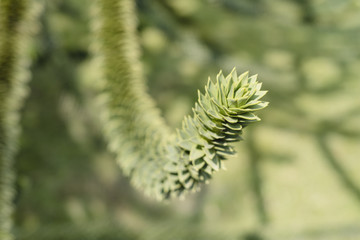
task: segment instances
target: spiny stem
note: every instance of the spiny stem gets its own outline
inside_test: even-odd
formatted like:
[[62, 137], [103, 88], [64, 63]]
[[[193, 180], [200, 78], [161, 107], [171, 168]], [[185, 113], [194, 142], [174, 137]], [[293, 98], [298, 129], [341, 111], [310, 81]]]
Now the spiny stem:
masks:
[[17, 140], [19, 132], [18, 120], [19, 121], [18, 111], [24, 97], [23, 84], [23, 79], [19, 78], [18, 73], [19, 69], [19, 48], [20, 28], [21, 24], [24, 19], [27, 9], [28, 2], [25, 0], [1, 0], [0, 3], [0, 239], [6, 240], [13, 239], [11, 232], [12, 224], [12, 217], [13, 206], [12, 202], [14, 194], [14, 174], [12, 169]]
[[260, 120], [253, 112], [266, 107], [268, 103], [261, 100], [267, 91], [262, 91], [256, 75], [250, 76], [246, 73], [238, 75], [235, 69], [228, 75], [224, 76], [221, 71], [214, 82], [209, 79], [204, 93], [199, 92], [199, 98], [193, 109], [193, 116], [185, 116], [182, 128], [173, 135], [155, 107], [154, 102], [147, 93], [141, 70], [136, 32], [134, 1], [128, 0], [97, 0], [99, 12], [95, 22], [98, 42], [98, 49], [97, 54], [103, 61], [104, 87], [103, 95], [104, 105], [104, 121], [105, 133], [109, 141], [110, 149], [116, 154], [118, 162], [136, 187], [141, 188], [147, 194], [158, 199], [180, 196], [189, 191], [197, 191], [201, 183], [208, 182], [214, 172], [224, 168], [224, 161], [227, 156], [234, 153], [231, 143], [241, 140], [242, 131], [247, 125]]

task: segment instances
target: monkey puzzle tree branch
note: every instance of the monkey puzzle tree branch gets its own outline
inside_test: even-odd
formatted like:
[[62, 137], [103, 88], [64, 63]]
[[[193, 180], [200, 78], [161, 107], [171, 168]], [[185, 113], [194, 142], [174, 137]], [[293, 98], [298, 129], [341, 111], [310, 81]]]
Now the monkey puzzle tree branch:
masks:
[[23, 72], [19, 71], [20, 65], [20, 45], [21, 25], [26, 15], [28, 4], [27, 0], [0, 0], [0, 239], [6, 240], [13, 239], [11, 232], [12, 224], [12, 216], [13, 208], [12, 204], [14, 193], [14, 174], [12, 169], [14, 156], [16, 151], [17, 140], [19, 133], [19, 116], [18, 111], [26, 94], [26, 90], [23, 86], [25, 81]]
[[95, 22], [99, 49], [97, 53], [102, 59], [105, 88], [102, 95], [105, 100], [104, 111], [104, 125], [110, 148], [117, 156], [117, 160], [126, 175], [130, 176], [132, 183], [149, 195], [158, 199], [163, 199], [175, 196], [182, 196], [185, 192], [198, 190], [200, 184], [209, 180], [214, 172], [224, 168], [223, 162], [227, 156], [234, 153], [231, 143], [240, 141], [242, 132], [247, 125], [261, 120], [253, 113], [265, 107], [269, 104], [260, 99], [267, 93], [261, 90], [261, 84], [257, 80], [257, 75], [249, 76], [247, 72], [239, 75], [233, 70], [229, 75], [225, 76], [221, 72], [217, 75], [215, 83], [209, 79], [204, 93], [198, 92], [198, 100], [195, 104], [192, 116], [186, 116], [180, 129], [174, 134], [169, 130], [150, 96], [147, 93], [139, 59], [139, 48], [136, 36], [136, 25], [133, 0], [97, 0], [98, 16]]

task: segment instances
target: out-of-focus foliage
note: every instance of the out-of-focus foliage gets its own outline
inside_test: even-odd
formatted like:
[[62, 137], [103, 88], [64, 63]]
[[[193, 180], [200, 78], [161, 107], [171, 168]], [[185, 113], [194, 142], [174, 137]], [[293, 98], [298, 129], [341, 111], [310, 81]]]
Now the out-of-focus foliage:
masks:
[[265, 98], [272, 105], [259, 115], [264, 121], [244, 135], [245, 140], [235, 148], [239, 153], [227, 162], [228, 171], [216, 174], [211, 184], [184, 201], [173, 201], [166, 205], [151, 201], [130, 187], [127, 179], [122, 177], [112, 155], [108, 153], [102, 137], [93, 95], [98, 76], [98, 63], [91, 60], [89, 47], [93, 36], [90, 31], [91, 0], [47, 0], [41, 20], [42, 29], [33, 48], [31, 92], [23, 111], [20, 153], [16, 160], [17, 182], [15, 203], [16, 232], [22, 239], [41, 238], [41, 226], [63, 226], [62, 230], [73, 228], [74, 236], [105, 236], [109, 239], [119, 233], [107, 236], [103, 227], [96, 234], [89, 230], [82, 230], [85, 224], [90, 228], [100, 222], [123, 229], [123, 235], [135, 239], [354, 239], [360, 238], [360, 177], [359, 173], [360, 139], [360, 48], [358, 42], [360, 38], [360, 6], [357, 0], [295, 0], [291, 1], [279, 0], [156, 0], [152, 1], [138, 0], [139, 34], [143, 50], [143, 63], [150, 91], [170, 126], [179, 127], [183, 115], [191, 113], [191, 106], [197, 96], [195, 91], [205, 84], [208, 75], [214, 76], [220, 68], [228, 73], [235, 65], [239, 72], [257, 73], [269, 93]]
[[29, 70], [29, 60], [30, 56], [29, 51], [32, 40], [31, 35], [36, 32], [36, 17], [39, 10], [39, 5], [20, 0], [11, 1], [4, 0], [0, 2], [0, 239], [9, 240], [13, 239], [12, 230], [13, 201], [14, 195], [14, 185], [15, 179], [13, 167], [18, 145], [18, 140], [20, 132], [20, 116], [19, 112], [22, 106], [24, 99], [28, 92], [26, 84], [30, 77]]
[[[19, 89], [25, 88], [22, 86], [23, 79], [19, 80], [19, 77], [16, 73], [19, 62], [18, 56], [19, 34], [27, 8], [24, 1], [0, 1], [0, 32], [1, 36], [0, 41], [0, 238], [7, 240], [12, 239], [11, 231], [12, 225], [11, 217], [13, 208], [12, 207], [14, 175], [12, 166], [13, 165], [15, 149], [18, 132], [18, 111], [19, 99], [23, 99], [18, 95]], [[13, 13], [15, 17], [11, 17]]]

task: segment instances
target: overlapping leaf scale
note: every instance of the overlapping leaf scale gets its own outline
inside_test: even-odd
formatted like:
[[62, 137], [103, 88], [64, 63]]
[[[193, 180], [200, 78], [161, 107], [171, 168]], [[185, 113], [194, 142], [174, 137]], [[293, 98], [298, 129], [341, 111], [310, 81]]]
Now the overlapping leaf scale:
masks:
[[193, 109], [193, 117], [188, 116], [183, 120], [182, 129], [177, 131], [176, 146], [168, 146], [167, 151], [167, 157], [168, 161], [164, 168], [168, 173], [163, 182], [164, 186], [162, 190], [166, 197], [177, 195], [181, 195], [182, 191], [198, 189], [199, 183], [206, 182], [214, 172], [224, 168], [223, 162], [227, 156], [233, 154], [234, 150], [230, 145], [230, 143], [242, 140], [241, 135], [244, 127], [251, 123], [261, 120], [253, 113], [256, 111], [266, 107], [268, 103], [260, 100], [267, 92], [261, 90], [261, 83], [258, 83], [256, 75], [249, 77], [247, 72], [238, 76], [235, 69], [226, 78], [221, 72], [218, 74], [215, 83], [209, 80], [205, 88], [205, 93], [198, 92], [198, 101]]

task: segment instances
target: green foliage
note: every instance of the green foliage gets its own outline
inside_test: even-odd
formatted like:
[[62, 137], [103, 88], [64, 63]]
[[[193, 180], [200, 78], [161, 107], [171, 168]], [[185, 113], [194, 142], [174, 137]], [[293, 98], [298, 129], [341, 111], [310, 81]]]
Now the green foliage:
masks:
[[135, 35], [134, 7], [132, 1], [124, 0], [120, 1], [102, 0], [98, 2], [100, 8], [99, 19], [101, 23], [98, 27], [99, 44], [104, 60], [106, 106], [108, 110], [104, 123], [111, 148], [117, 155], [118, 162], [123, 168], [125, 173], [131, 176], [133, 184], [142, 189], [149, 195], [158, 199], [162, 199], [180, 195], [189, 190], [197, 190], [200, 183], [207, 181], [215, 171], [224, 167], [222, 161], [226, 159], [226, 155], [232, 154], [235, 150], [228, 143], [239, 141], [243, 128], [249, 124], [260, 120], [253, 112], [266, 107], [267, 103], [260, 100], [266, 92], [260, 90], [261, 86], [256, 80], [256, 76], [248, 77], [247, 73], [237, 76], [235, 69], [226, 77], [220, 72], [216, 79], [216, 84], [209, 80], [204, 94], [199, 93], [199, 99], [195, 105], [193, 117], [186, 117], [183, 123], [183, 127], [175, 137], [170, 134], [149, 96], [145, 92], [144, 84], [141, 75], [137, 53], [138, 48]]
[[208, 83], [205, 88], [205, 94], [199, 93], [199, 97], [198, 101], [195, 105], [193, 117], [185, 117], [182, 129], [178, 131], [177, 137], [174, 146], [170, 145], [167, 148], [167, 158], [171, 161], [164, 166], [164, 170], [168, 172], [165, 182], [163, 192], [167, 195], [181, 194], [183, 190], [189, 190], [198, 188], [198, 183], [205, 182], [210, 178], [213, 173], [225, 167], [223, 161], [226, 160], [226, 156], [236, 152], [230, 144], [240, 140], [243, 128], [252, 123], [260, 120], [253, 112], [265, 108], [268, 103], [260, 100], [265, 95], [266, 91], [261, 91], [261, 84], [257, 82], [257, 76], [248, 77], [248, 72], [238, 76], [235, 69], [226, 77], [220, 72], [217, 76], [215, 84], [209, 79]]
[[[230, 0], [197, 1], [189, 0], [136, 0], [139, 37], [144, 68], [138, 67], [134, 81], [144, 75], [148, 81], [149, 92], [172, 128], [180, 126], [183, 115], [191, 115], [190, 119], [198, 119], [191, 112], [191, 107], [196, 100], [195, 89], [203, 89], [208, 75], [216, 77], [217, 69], [223, 69], [226, 76], [235, 65], [239, 73], [248, 70], [252, 73], [258, 73], [265, 87], [271, 94], [265, 97], [271, 102], [271, 108], [260, 112], [265, 121], [245, 129], [242, 134], [246, 141], [232, 145], [239, 155], [226, 156], [230, 161], [223, 162], [229, 170], [217, 172], [210, 186], [203, 186], [202, 191], [188, 196], [185, 201], [172, 200], [164, 204], [144, 197], [141, 191], [135, 191], [121, 172], [107, 148], [98, 117], [101, 110], [95, 107], [99, 70], [104, 61], [93, 61], [88, 47], [94, 36], [89, 30], [89, 21], [99, 22], [90, 16], [89, 6], [95, 1], [89, 0], [63, 0], [41, 1], [35, 0], [31, 2], [46, 2], [45, 10], [41, 16], [41, 32], [36, 38], [31, 60], [34, 64], [31, 70], [30, 95], [22, 109], [20, 144], [15, 167], [17, 177], [15, 188], [14, 235], [20, 239], [104, 239], [131, 238], [148, 240], [189, 239], [265, 239], [269, 240], [290, 239], [359, 239], [360, 234], [358, 158], [360, 139], [358, 94], [360, 89], [359, 34], [359, 5], [357, 0], [336, 1]], [[179, 136], [166, 128], [163, 137], [170, 136], [160, 149], [141, 150], [157, 138], [151, 138], [135, 151], [143, 156], [154, 155], [163, 148], [166, 156], [168, 145], [175, 148], [175, 155], [182, 151], [178, 143]], [[115, 153], [123, 147], [137, 142], [129, 137], [127, 142], [113, 143]], [[115, 225], [102, 228], [95, 223], [108, 224], [110, 218]], [[138, 60], [139, 53], [128, 51], [130, 56], [135, 54]], [[117, 111], [125, 116], [130, 111]]]
[[19, 120], [18, 112], [26, 91], [24, 87], [24, 79], [19, 69], [20, 62], [19, 57], [19, 49], [21, 25], [24, 18], [27, 6], [27, 2], [23, 0], [2, 0], [0, 3], [0, 238], [5, 240], [12, 239], [11, 231], [12, 223], [12, 214], [13, 210], [12, 201], [14, 194], [14, 189], [13, 185], [14, 181], [13, 164], [14, 155], [16, 151], [17, 143], [17, 139], [19, 132], [18, 128]]

